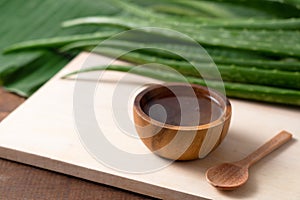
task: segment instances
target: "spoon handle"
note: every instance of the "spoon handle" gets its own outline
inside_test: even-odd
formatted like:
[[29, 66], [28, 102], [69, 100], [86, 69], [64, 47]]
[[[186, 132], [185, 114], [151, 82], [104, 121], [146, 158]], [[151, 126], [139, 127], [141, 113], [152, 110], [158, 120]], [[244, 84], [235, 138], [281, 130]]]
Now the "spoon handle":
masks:
[[292, 138], [292, 134], [291, 134], [286, 131], [282, 131], [279, 133], [267, 142], [252, 153], [242, 160], [239, 161], [235, 163], [237, 165], [243, 167], [249, 167], [279, 147], [288, 141]]

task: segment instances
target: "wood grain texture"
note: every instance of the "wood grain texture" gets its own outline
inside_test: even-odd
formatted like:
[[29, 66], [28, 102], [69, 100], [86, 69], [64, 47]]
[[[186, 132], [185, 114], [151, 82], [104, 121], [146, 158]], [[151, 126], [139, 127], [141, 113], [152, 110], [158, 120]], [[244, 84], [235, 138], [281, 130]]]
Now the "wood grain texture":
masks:
[[[83, 66], [100, 65], [110, 60], [104, 57], [83, 53], [70, 63], [63, 71], [46, 84], [20, 107], [7, 117], [0, 125], [0, 156], [5, 158], [59, 172], [149, 195], [167, 199], [242, 199], [287, 199], [296, 200], [300, 199], [299, 187], [300, 183], [299, 171], [300, 167], [299, 155], [300, 151], [299, 139], [300, 127], [299, 123], [300, 113], [299, 108], [270, 105], [259, 103], [235, 100], [231, 100], [232, 106], [232, 123], [228, 134], [220, 146], [204, 159], [187, 162], [175, 162], [160, 170], [142, 174], [131, 174], [114, 170], [101, 164], [84, 148], [74, 125], [73, 107], [74, 79], [62, 80], [59, 77]], [[121, 87], [122, 92], [128, 90], [132, 95], [145, 84], [159, 82], [152, 79], [142, 78], [138, 76], [115, 72], [104, 72], [100, 86], [95, 91], [94, 109], [96, 118], [102, 127], [108, 140], [125, 151], [136, 153], [149, 153], [141, 141], [123, 133], [115, 123], [111, 108], [116, 86]], [[250, 169], [253, 175], [243, 187], [229, 193], [221, 193], [205, 181], [205, 171], [210, 167], [223, 162], [230, 162], [242, 159], [249, 153], [253, 151], [265, 141], [283, 129], [296, 134], [287, 149], [284, 145], [280, 151], [275, 152], [259, 162]], [[79, 80], [85, 86], [97, 83], [99, 74], [89, 73]], [[133, 95], [127, 100], [121, 92], [120, 100], [126, 103], [125, 107], [117, 109], [117, 114], [124, 112], [132, 111], [131, 102]], [[84, 122], [89, 123], [91, 117], [86, 117]]]
[[[85, 180], [66, 175], [53, 172], [7, 160], [3, 159], [0, 159], [0, 200], [25, 199], [64, 199], [81, 200], [111, 199], [130, 200], [155, 199], [146, 196], [108, 186]], [[2, 120], [21, 104], [25, 101], [25, 99], [14, 94], [7, 92], [0, 86], [0, 122]]]
[[0, 87], [0, 122], [11, 112], [21, 104], [25, 99], [23, 98], [8, 92], [3, 89], [5, 88]]
[[256, 150], [250, 154], [245, 158], [242, 160], [235, 163], [235, 164], [239, 166], [248, 168], [269, 154], [273, 151], [280, 147], [287, 142], [292, 139], [292, 134], [287, 132], [288, 131], [282, 131], [279, 133], [264, 144]]
[[261, 159], [269, 154], [287, 142], [292, 139], [292, 134], [285, 131], [282, 131], [279, 133], [260, 147], [252, 153], [242, 160], [231, 163], [226, 163], [218, 165], [208, 169], [206, 173], [206, 178], [208, 182], [217, 188], [223, 190], [232, 190], [236, 189], [245, 184], [249, 177], [248, 172], [249, 167], [257, 162]]
[[[144, 144], [153, 152], [162, 157], [173, 160], [193, 160], [203, 158], [218, 146], [227, 133], [231, 117], [231, 104], [225, 96], [213, 91], [209, 91], [207, 88], [202, 86], [179, 83], [167, 83], [163, 85], [157, 85], [153, 84], [145, 89], [136, 96], [134, 103], [133, 112], [136, 130]], [[145, 112], [149, 107], [150, 101], [156, 101], [171, 97], [177, 97], [177, 103], [164, 107], [165, 111], [169, 108], [169, 113], [165, 113], [167, 117], [166, 124], [152, 119]], [[179, 118], [175, 121], [181, 121], [180, 117], [189, 117], [189, 120], [196, 120], [191, 118], [192, 113], [186, 113], [187, 116], [180, 116], [184, 109], [189, 109], [197, 114], [196, 118], [197, 124], [192, 126], [181, 126], [172, 124], [168, 124], [168, 121], [174, 121], [174, 118]], [[185, 98], [189, 96], [196, 102], [188, 102], [186, 108], [180, 108], [179, 102], [180, 98]], [[218, 111], [223, 110], [219, 113], [213, 113], [213, 106], [218, 106]], [[199, 101], [194, 99], [202, 99], [202, 105], [199, 105]], [[196, 112], [196, 107], [201, 107]], [[181, 99], [182, 102], [187, 99]], [[202, 122], [201, 119], [200, 114], [202, 117]]]
[[225, 163], [218, 165], [211, 168], [206, 172], [206, 177], [208, 182], [212, 185], [218, 189], [223, 190], [233, 190], [245, 184], [248, 179], [248, 168], [243, 168], [234, 164], [230, 163]]
[[0, 159], [0, 200], [39, 199], [47, 199], [68, 200], [66, 199], [75, 200], [92, 200], [109, 199], [132, 200], [140, 200], [155, 199], [150, 197], [149, 197], [123, 190], [108, 186], [77, 178], [30, 166], [6, 160]]

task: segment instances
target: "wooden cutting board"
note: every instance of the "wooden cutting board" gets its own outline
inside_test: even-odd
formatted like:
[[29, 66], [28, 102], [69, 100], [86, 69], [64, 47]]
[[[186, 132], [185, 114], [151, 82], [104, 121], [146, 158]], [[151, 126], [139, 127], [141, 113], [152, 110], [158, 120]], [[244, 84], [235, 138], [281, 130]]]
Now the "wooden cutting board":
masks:
[[[175, 162], [161, 169], [145, 173], [130, 173], [113, 169], [106, 164], [98, 161], [85, 145], [82, 140], [74, 119], [74, 86], [76, 82], [74, 79], [64, 80], [59, 77], [83, 66], [92, 66], [108, 63], [108, 58], [97, 55], [83, 53], [78, 56], [0, 124], [0, 157], [63, 173], [129, 190], [159, 198], [170, 199], [286, 199], [300, 199], [300, 192], [299, 188], [300, 182], [300, 146], [299, 142], [300, 132], [300, 109], [295, 107], [289, 107], [236, 100], [231, 100], [233, 110], [232, 123], [228, 135], [220, 146], [205, 159], [186, 162]], [[102, 126], [106, 136], [110, 143], [124, 151], [134, 154], [142, 153], [149, 154], [145, 146], [136, 138], [124, 133], [116, 123], [116, 119], [113, 115], [112, 108], [112, 102], [117, 87], [119, 92], [124, 89], [132, 92], [129, 99], [124, 99], [127, 103], [118, 108], [131, 114], [131, 102], [138, 88], [147, 83], [160, 82], [155, 80], [117, 72], [105, 72], [101, 78], [101, 82], [95, 91], [94, 113], [98, 123]], [[262, 160], [250, 169], [250, 179], [244, 186], [235, 191], [229, 192], [220, 192], [207, 183], [205, 179], [205, 171], [210, 167], [222, 162], [239, 160], [254, 150], [274, 135], [284, 129], [294, 134], [294, 139], [289, 143]], [[94, 73], [87, 73], [84, 78], [79, 80], [84, 88], [94, 84], [97, 79]], [[86, 117], [81, 119], [81, 126], [88, 126], [90, 119]], [[164, 159], [158, 157], [158, 162], [165, 163]], [[122, 95], [118, 97], [122, 100]]]

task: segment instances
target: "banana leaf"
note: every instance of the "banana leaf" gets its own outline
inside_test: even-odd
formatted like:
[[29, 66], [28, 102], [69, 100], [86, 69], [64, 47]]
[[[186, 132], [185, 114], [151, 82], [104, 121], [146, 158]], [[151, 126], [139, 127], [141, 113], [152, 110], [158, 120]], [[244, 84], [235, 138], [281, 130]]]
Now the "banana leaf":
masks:
[[[62, 21], [76, 17], [102, 14], [109, 15], [114, 14], [119, 10], [109, 4], [109, 1], [79, 0], [56, 1], [50, 0], [31, 0], [27, 1], [15, 0], [0, 0], [0, 17], [1, 21], [0, 32], [0, 52], [2, 52], [6, 47], [18, 42], [40, 38], [49, 38], [55, 36], [71, 35], [81, 33], [87, 33], [99, 30], [99, 28], [94, 26], [88, 26], [83, 29], [79, 28], [64, 29], [60, 26]], [[28, 51], [5, 55], [0, 54], [0, 83], [9, 90], [17, 93], [23, 96], [28, 96], [34, 92], [37, 88], [53, 76], [53, 73], [63, 67], [72, 57], [65, 57], [61, 56], [56, 53], [48, 53], [52, 50], [48, 52], [40, 51]]]

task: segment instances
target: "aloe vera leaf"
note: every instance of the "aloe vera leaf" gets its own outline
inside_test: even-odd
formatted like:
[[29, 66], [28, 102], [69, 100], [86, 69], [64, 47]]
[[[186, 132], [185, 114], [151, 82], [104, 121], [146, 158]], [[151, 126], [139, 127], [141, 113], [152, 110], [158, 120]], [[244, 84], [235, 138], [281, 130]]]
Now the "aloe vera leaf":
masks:
[[[232, 17], [246, 18], [250, 17], [263, 18], [282, 18], [299, 17], [299, 10], [295, 8], [280, 1], [274, 2], [267, 0], [253, 0], [249, 1], [241, 0], [207, 0], [201, 1], [193, 0], [187, 1], [175, 0], [175, 2], [179, 2], [182, 4], [189, 5], [194, 8], [207, 9], [206, 3], [213, 8], [209, 10], [214, 13], [218, 11], [221, 13], [225, 12], [228, 16], [227, 17], [234, 16]], [[226, 15], [221, 15], [222, 18], [226, 18]], [[217, 16], [221, 14], [216, 13]]]
[[300, 1], [298, 0], [284, 0], [285, 3], [286, 1], [286, 3], [294, 6], [298, 8], [299, 10], [300, 8]]
[[300, 62], [292, 60], [293, 61], [282, 61], [264, 60], [244, 59], [238, 59], [240, 58], [235, 59], [223, 57], [214, 57], [213, 59], [215, 63], [229, 65], [235, 65], [243, 67], [253, 67], [261, 69], [276, 70], [284, 71], [299, 72], [300, 70]]
[[26, 50], [53, 47], [57, 47], [65, 45], [73, 42], [80, 41], [98, 39], [100, 41], [109, 37], [119, 32], [120, 31], [109, 31], [105, 32], [97, 32], [88, 34], [74, 35], [64, 36], [49, 38], [41, 39], [26, 41], [12, 45], [5, 49], [3, 53], [9, 53], [26, 49]]
[[[183, 27], [178, 26], [176, 30], [186, 34], [190, 36], [196, 40], [201, 44], [209, 45], [214, 46], [229, 47], [231, 48], [249, 50], [268, 53], [273, 54], [300, 57], [300, 31], [287, 31], [253, 30], [239, 30], [217, 29], [202, 29], [197, 31], [197, 33], [189, 29], [181, 28]], [[129, 21], [125, 19], [117, 18], [89, 17], [91, 18], [84, 18], [68, 21], [63, 24], [66, 26], [72, 26], [86, 24], [97, 24], [101, 25], [110, 23], [117, 24], [130, 28], [136, 28], [145, 26], [145, 22], [138, 22], [134, 20]], [[160, 34], [168, 37], [174, 37], [171, 32], [160, 30], [154, 30], [149, 29], [148, 32], [152, 32], [156, 34]], [[148, 22], [147, 26], [151, 26], [152, 24]]]
[[[199, 12], [199, 10], [195, 9], [196, 8], [186, 6], [179, 3], [176, 1], [162, 0], [158, 2], [154, 1], [147, 1], [147, 3], [142, 3], [139, 1], [131, 2], [130, 1], [129, 6], [139, 9], [142, 7], [147, 9], [148, 10], [153, 13], [154, 17], [157, 13], [159, 15], [164, 14], [162, 15], [176, 16], [203, 17], [211, 17], [210, 13]], [[124, 10], [127, 11], [127, 9], [123, 7], [119, 7]], [[134, 11], [133, 14], [129, 8], [129, 13], [134, 15]], [[138, 13], [138, 15], [140, 14], [142, 13]]]
[[295, 105], [300, 106], [300, 91], [296, 90], [277, 88], [266, 86], [236, 83], [226, 82], [223, 83], [215, 81], [205, 81], [202, 79], [193, 77], [185, 76], [185, 80], [180, 76], [173, 73], [168, 72], [170, 71], [148, 69], [144, 67], [141, 68], [133, 66], [109, 65], [111, 66], [101, 66], [93, 67], [78, 71], [75, 71], [64, 76], [66, 78], [72, 75], [80, 73], [87, 72], [103, 70], [109, 70], [127, 72], [136, 74], [164, 81], [181, 82], [185, 82], [186, 80], [191, 83], [202, 85], [208, 85], [215, 89], [222, 89], [224, 83], [227, 96], [232, 97], [244, 99], [254, 100], [272, 103], [277, 103], [289, 105]]
[[[73, 19], [63, 22], [62, 25], [64, 27], [68, 27], [86, 24], [98, 24], [107, 25], [118, 26], [126, 28], [135, 28], [139, 26], [142, 25], [147, 25], [147, 22], [144, 22], [140, 20], [131, 19], [133, 20], [121, 19], [124, 17], [100, 17], [96, 16], [94, 17], [88, 17]], [[136, 23], [139, 23], [139, 25], [137, 26]]]
[[220, 46], [233, 48], [240, 49], [249, 50], [268, 53], [278, 55], [300, 57], [300, 32], [296, 31], [277, 31], [255, 30], [256, 31], [248, 30], [242, 30], [244, 31], [236, 30], [227, 30], [223, 29], [217, 30], [210, 30], [206, 29], [196, 34], [187, 31], [186, 33], [195, 39], [199, 42], [203, 44], [215, 46]]
[[[231, 6], [226, 3], [222, 2], [204, 1], [180, 1], [176, 0], [174, 1], [184, 6], [186, 6], [194, 8], [201, 12], [209, 13], [211, 17], [231, 18], [239, 17], [243, 16], [250, 11], [252, 16], [260, 16], [265, 15], [265, 12], [259, 12], [259, 14], [257, 10], [251, 10], [248, 8], [244, 6], [239, 8], [238, 5], [231, 4]], [[239, 11], [239, 10], [240, 8], [243, 12]], [[238, 11], [240, 12], [236, 12], [236, 11]]]
[[[289, 72], [274, 70], [266, 70], [254, 68], [248, 68], [231, 65], [217, 65], [219, 71], [224, 81], [256, 84], [259, 85], [265, 85], [296, 89], [300, 89], [300, 72]], [[210, 79], [215, 79], [214, 68], [215, 65], [212, 63], [196, 63], [198, 62], [189, 63], [180, 61], [165, 59], [160, 58], [146, 55], [134, 52], [129, 52], [131, 53], [124, 54], [120, 59], [139, 64], [153, 63], [157, 63], [165, 65], [173, 68], [183, 74], [189, 76], [197, 76], [199, 70], [204, 77]], [[119, 51], [112, 48], [108, 48], [102, 47], [93, 49], [93, 52], [97, 52], [109, 56], [113, 56], [120, 55], [123, 51]], [[196, 69], [193, 65], [197, 67], [198, 71]]]
[[[164, 48], [174, 50], [174, 52], [182, 53], [183, 52], [190, 54], [189, 58], [197, 60], [203, 58], [203, 52], [199, 52], [199, 47], [189, 46], [188, 44], [164, 43], [153, 43], [155, 42], [148, 43], [140, 41], [130, 40], [125, 41], [123, 40], [108, 40], [102, 43], [98, 40], [89, 40], [85, 41], [82, 41], [71, 43], [60, 48], [62, 52], [72, 50], [78, 48], [88, 47], [90, 46], [95, 47], [99, 45], [104, 46], [119, 48], [139, 48], [147, 50], [146, 48], [155, 48], [155, 50], [151, 49], [151, 53], [154, 53], [162, 57], [167, 56], [172, 56], [170, 57], [178, 59], [178, 57], [170, 54], [165, 55], [166, 53], [162, 55], [159, 54], [164, 52], [159, 50]], [[262, 60], [267, 61], [272, 58], [250, 51], [243, 51], [234, 49], [226, 48], [219, 48], [221, 47], [216, 48], [208, 46], [203, 46], [210, 56], [215, 57], [220, 57], [238, 59], [247, 59]], [[207, 58], [206, 54], [204, 58]], [[157, 53], [153, 51], [158, 51]]]
[[[185, 8], [190, 7], [197, 10], [198, 8], [198, 12], [206, 12], [209, 10], [208, 14], [221, 17], [226, 18], [230, 17], [230, 19], [237, 18], [252, 18], [254, 17], [259, 19], [264, 18], [268, 18], [272, 19], [277, 18], [294, 18], [300, 16], [299, 10], [290, 5], [284, 4], [281, 2], [273, 2], [266, 0], [253, 0], [249, 1], [241, 0], [216, 0], [200, 1], [190, 0], [186, 1], [178, 0], [163, 0], [159, 2], [167, 3], [170, 5], [177, 5]], [[142, 3], [139, 1], [131, 2], [118, 0], [114, 0], [115, 4], [127, 13], [146, 19], [153, 18], [161, 20], [165, 20], [181, 22], [195, 22], [199, 20], [202, 21], [202, 17], [189, 17], [169, 15], [167, 19], [163, 13], [158, 13], [152, 12], [148, 9], [145, 9], [145, 5], [139, 5]], [[157, 6], [157, 1], [152, 4]]]
[[278, 19], [254, 19], [256, 18], [242, 19], [239, 18], [235, 19], [214, 19], [202, 18], [197, 21], [187, 21], [182, 22], [177, 20], [169, 20], [170, 17], [166, 17], [159, 19], [151, 18], [146, 21], [143, 21], [139, 19], [126, 17], [99, 17], [95, 16], [93, 17], [80, 18], [67, 21], [63, 23], [64, 27], [74, 26], [84, 24], [103, 24], [123, 27], [128, 28], [136, 28], [144, 26], [154, 26], [172, 28], [177, 29], [180, 27], [186, 29], [193, 29], [189, 32], [195, 32], [198, 30], [202, 30], [205, 28], [214, 28], [247, 29], [275, 30], [278, 31], [279, 29], [284, 30], [300, 30], [300, 18]]
[[179, 24], [175, 22], [170, 22], [166, 21], [165, 23], [170, 25], [170, 28], [175, 27], [179, 25], [183, 27], [189, 28], [193, 28], [195, 30], [202, 28], [220, 28], [241, 29], [251, 29], [272, 30], [299, 30], [300, 28], [300, 18], [278, 19], [254, 19], [256, 18], [242, 19], [239, 18], [230, 20], [226, 19], [202, 19], [202, 21], [199, 20], [198, 23], [188, 23], [184, 22]]
[[[275, 6], [276, 10], [273, 12], [277, 14], [283, 12], [283, 10], [287, 10], [289, 14], [292, 12], [297, 13], [299, 17], [300, 15], [298, 10], [291, 11], [291, 7], [285, 9], [283, 5], [270, 2], [264, 2], [264, 5], [269, 9], [262, 8], [262, 4], [261, 1], [253, 1], [249, 2], [241, 1], [239, 5], [240, 9], [244, 9], [238, 14], [234, 14], [231, 10], [226, 12], [226, 7], [235, 6], [237, 2], [227, 2], [219, 1], [221, 2], [205, 1], [166, 1], [172, 6], [176, 4], [183, 5], [188, 5], [194, 8], [199, 7], [202, 9], [206, 10], [210, 8], [210, 13], [214, 13], [223, 17], [230, 16], [237, 19], [209, 19], [202, 18], [188, 17], [185, 19], [181, 17], [160, 15], [152, 12], [148, 10], [136, 5], [129, 2], [125, 2], [117, 0], [114, 0], [117, 5], [122, 5], [119, 7], [124, 9], [128, 12], [147, 19], [148, 20], [156, 20], [161, 23], [164, 22], [169, 22], [174, 23], [175, 26], [178, 26], [178, 22], [182, 25], [186, 23], [193, 27], [197, 26], [216, 27], [248, 28], [277, 29], [299, 29], [299, 19], [291, 18], [293, 19], [278, 19], [279, 21], [275, 20], [253, 19], [247, 19], [247, 18], [255, 16], [256, 17], [260, 15], [254, 12], [250, 14], [246, 19], [241, 18], [235, 18], [240, 14], [244, 14], [246, 12], [245, 9], [249, 9], [248, 5], [255, 5], [255, 8], [260, 8], [264, 12], [272, 10]], [[296, 17], [295, 15], [289, 15], [291, 17]]]
[[[220, 0], [198, 1], [190, 0], [186, 1], [178, 0], [168, 0], [154, 1], [147, 6], [141, 5], [141, 1], [133, 1], [135, 2], [115, 0], [115, 5], [117, 6], [125, 12], [130, 14], [136, 16], [149, 19], [149, 17], [154, 18], [158, 18], [163, 17], [165, 13], [157, 13], [149, 11], [149, 9], [144, 9], [156, 5], [165, 4], [166, 7], [176, 5], [180, 7], [187, 8], [192, 8], [196, 10], [203, 15], [203, 14], [216, 17], [227, 18], [247, 18], [251, 17], [262, 18], [283, 18], [298, 17], [299, 13], [297, 9], [291, 6], [284, 4], [280, 2], [274, 2], [258, 0], [245, 1], [241, 0], [229, 0], [224, 1]], [[195, 17], [189, 17], [189, 16], [185, 19], [188, 21], [195, 19]], [[176, 15], [173, 19], [179, 19]]]
[[229, 4], [226, 2], [200, 1], [195, 1], [191, 0], [187, 1], [177, 0], [170, 1], [166, 0], [162, 0], [159, 4], [154, 4], [149, 6], [150, 9], [156, 12], [166, 14], [170, 14], [170, 16], [175, 15], [179, 15], [185, 17], [191, 17], [192, 21], [194, 21], [195, 17], [199, 17], [216, 18], [214, 17], [225, 18], [247, 17], [249, 16], [269, 17], [265, 11], [260, 11], [243, 6], [241, 6], [234, 4]]
[[164, 17], [168, 15], [156, 13], [150, 10], [151, 9], [146, 9], [133, 3], [128, 2], [130, 1], [115, 0], [111, 0], [114, 4], [114, 5], [118, 7], [122, 10], [127, 14], [128, 14], [140, 17], [144, 19], [148, 19]]
[[268, 0], [270, 1], [279, 2], [294, 6], [299, 9], [300, 9], [300, 1], [298, 0]]
[[[172, 50], [177, 53], [181, 54], [182, 52], [187, 53], [191, 56], [187, 57], [194, 60], [200, 59], [207, 58], [207, 55], [203, 55], [203, 51], [199, 50], [200, 46], [195, 47], [188, 44], [183, 44], [185, 43], [180, 44], [164, 42], [162, 43], [153, 42], [147, 43], [143, 41], [129, 40], [120, 40], [110, 39], [102, 43], [98, 40], [91, 40], [75, 42], [69, 44], [62, 47], [61, 48], [62, 51], [69, 51], [73, 49], [86, 47], [91, 46], [97, 47], [98, 45], [126, 49], [134, 49], [138, 48], [147, 50], [147, 48], [155, 48], [155, 51], [158, 51], [157, 55], [160, 55], [161, 51], [158, 50], [162, 49], [168, 49]], [[224, 57], [238, 59], [244, 59], [265, 60], [269, 60], [270, 58], [254, 52], [248, 51], [244, 51], [226, 48], [215, 48], [207, 46], [204, 46], [205, 49], [211, 57]], [[178, 55], [177, 57], [168, 54], [168, 55], [178, 59]], [[151, 49], [151, 52], [155, 54], [154, 49]], [[162, 57], [165, 55], [161, 55]]]
[[171, 15], [188, 16], [198, 16], [205, 17], [209, 17], [211, 16], [206, 13], [199, 12], [193, 9], [185, 7], [186, 8], [182, 8], [182, 6], [178, 6], [173, 4], [171, 5], [158, 4], [151, 6], [150, 9], [154, 11], [159, 13], [163, 13]]
[[[205, 17], [187, 19], [181, 18], [177, 18], [173, 16], [165, 16], [158, 18], [151, 18], [147, 20], [153, 24], [151, 25], [157, 24], [155, 23], [161, 24], [170, 28], [175, 28], [178, 26], [189, 28], [193, 29], [195, 31], [202, 28], [218, 28], [251, 29], [276, 30], [280, 29], [285, 30], [299, 30], [300, 26], [300, 19], [298, 18], [272, 19], [264, 19], [251, 17], [247, 18], [236, 18], [232, 19], [220, 18], [203, 18]], [[188, 2], [190, 1], [185, 1]]]
[[86, 41], [81, 41], [73, 42], [69, 44], [67, 44], [59, 48], [59, 51], [62, 52], [66, 52], [78, 49], [80, 49], [80, 50], [85, 48], [88, 47], [91, 49], [94, 47], [95, 47], [101, 44], [101, 41], [97, 40], [84, 40]]
[[[134, 49], [139, 48], [142, 53], [163, 58], [173, 59], [178, 60], [184, 60], [180, 56], [161, 50], [164, 49], [169, 49], [181, 55], [188, 55], [187, 59], [191, 61], [204, 62], [210, 62], [212, 58], [212, 60], [218, 64], [235, 65], [243, 67], [255, 67], [261, 69], [274, 69], [284, 71], [300, 71], [300, 61], [296, 60], [269, 60], [271, 59], [258, 55], [252, 53], [254, 52], [243, 52], [230, 49], [225, 49], [205, 47], [206, 50], [211, 59], [206, 55], [208, 54], [203, 55], [203, 52], [199, 52], [199, 50], [192, 46], [188, 46], [175, 44], [163, 43], [153, 43], [149, 44], [145, 43], [130, 41], [114, 40], [105, 41], [101, 46], [109, 47], [126, 50], [127, 49]], [[83, 41], [72, 43], [61, 48], [61, 51], [69, 51], [73, 49], [87, 47], [97, 47], [101, 42], [97, 40], [91, 41]], [[93, 48], [88, 48], [91, 50]]]

